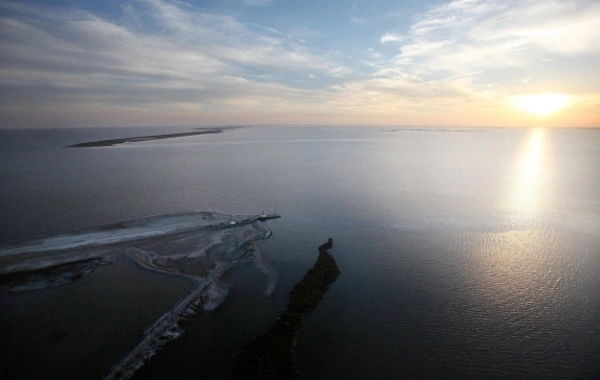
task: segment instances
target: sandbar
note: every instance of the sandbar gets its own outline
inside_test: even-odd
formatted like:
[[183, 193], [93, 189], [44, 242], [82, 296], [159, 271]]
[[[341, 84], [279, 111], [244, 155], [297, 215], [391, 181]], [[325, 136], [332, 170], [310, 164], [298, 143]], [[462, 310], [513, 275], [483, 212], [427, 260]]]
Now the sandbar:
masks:
[[80, 143], [66, 146], [66, 148], [104, 147], [113, 146], [120, 144], [138, 142], [185, 137], [208, 134], [217, 134], [222, 133], [226, 130], [237, 128], [238, 127], [229, 126], [231, 127], [223, 127], [203, 129], [187, 132], [153, 135], [141, 136], [116, 139], [112, 139], [95, 141]]

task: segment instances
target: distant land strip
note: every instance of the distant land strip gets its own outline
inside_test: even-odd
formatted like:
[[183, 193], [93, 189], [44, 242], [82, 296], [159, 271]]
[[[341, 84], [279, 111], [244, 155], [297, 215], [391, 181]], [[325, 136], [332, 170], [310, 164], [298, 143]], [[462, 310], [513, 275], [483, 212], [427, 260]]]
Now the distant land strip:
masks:
[[458, 129], [436, 128], [430, 127], [432, 128], [408, 128], [386, 129], [380, 131], [385, 132], [391, 133], [396, 132], [447, 132], [452, 133], [457, 132], [462, 133], [467, 132], [465, 133], [474, 132], [485, 132], [486, 130], [481, 128], [477, 128], [467, 127]]
[[218, 134], [231, 129], [240, 128], [233, 126], [226, 127], [223, 127], [200, 129], [194, 131], [177, 133], [154, 135], [143, 136], [114, 139], [96, 141], [80, 143], [72, 145], [64, 146], [68, 148], [103, 147], [119, 145], [120, 144], [136, 142], [158, 140], [192, 136], [208, 134]]

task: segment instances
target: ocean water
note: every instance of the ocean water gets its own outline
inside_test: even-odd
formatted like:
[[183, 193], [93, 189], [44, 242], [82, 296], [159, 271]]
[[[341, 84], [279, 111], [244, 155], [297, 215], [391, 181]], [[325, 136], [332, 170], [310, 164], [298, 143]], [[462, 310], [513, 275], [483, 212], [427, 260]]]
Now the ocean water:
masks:
[[[599, 129], [462, 129], [458, 128], [300, 127], [248, 127], [216, 134], [98, 148], [62, 148], [78, 142], [187, 130], [183, 128], [17, 130], [0, 130], [0, 244], [151, 215], [210, 209], [233, 213], [278, 212], [283, 218], [266, 222], [274, 236], [259, 243], [264, 256], [278, 273], [277, 289], [269, 298], [263, 295], [266, 279], [251, 264], [237, 268], [225, 275], [234, 288], [219, 309], [201, 314], [186, 325], [186, 334], [169, 344], [136, 373], [136, 378], [227, 378], [235, 362], [235, 353], [253, 336], [267, 329], [284, 307], [291, 288], [315, 262], [318, 246], [331, 237], [341, 274], [301, 331], [297, 348], [299, 368], [303, 378], [397, 378], [401, 377], [472, 378], [597, 378], [600, 373], [600, 135]], [[151, 319], [177, 300], [185, 286], [163, 276], [114, 274], [126, 264], [120, 263], [115, 268], [106, 267], [80, 281], [44, 291], [0, 295], [2, 342], [12, 353], [11, 359], [47, 368], [46, 378], [85, 373], [102, 376], [102, 366], [132, 348], [131, 344]], [[92, 305], [109, 300], [98, 296], [108, 284], [118, 306], [120, 319], [90, 316], [90, 307], [75, 313], [78, 304]], [[60, 330], [61, 313], [47, 311], [53, 308], [78, 321], [78, 331], [53, 340], [45, 332]], [[37, 377], [14, 366], [4, 376]], [[92, 347], [87, 357], [78, 348], [86, 338]], [[30, 337], [21, 338], [17, 331], [30, 331]]]

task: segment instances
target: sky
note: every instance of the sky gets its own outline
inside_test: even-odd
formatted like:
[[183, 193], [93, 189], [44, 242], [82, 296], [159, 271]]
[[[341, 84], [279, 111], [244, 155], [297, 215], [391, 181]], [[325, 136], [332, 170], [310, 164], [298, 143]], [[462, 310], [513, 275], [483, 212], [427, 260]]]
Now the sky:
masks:
[[0, 1], [0, 128], [237, 125], [259, 124], [489, 126], [600, 127], [600, 1], [586, 0], [457, 0], [453, 1], [357, 0], [300, 1], [266, 0], [177, 1], [169, 0], [65, 0]]

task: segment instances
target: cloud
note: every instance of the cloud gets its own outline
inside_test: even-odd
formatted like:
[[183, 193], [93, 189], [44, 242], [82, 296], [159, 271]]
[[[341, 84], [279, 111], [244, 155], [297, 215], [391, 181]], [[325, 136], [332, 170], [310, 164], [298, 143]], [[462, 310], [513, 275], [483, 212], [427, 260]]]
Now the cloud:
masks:
[[381, 53], [380, 53], [376, 51], [372, 48], [368, 48], [367, 50], [371, 58], [376, 59], [378, 59], [382, 57]]
[[412, 25], [410, 29], [412, 33], [417, 34], [421, 34], [437, 29], [441, 27], [455, 22], [456, 20], [456, 16], [452, 15], [444, 18], [435, 18], [437, 17], [426, 18]]
[[600, 40], [600, 3], [590, 0], [562, 1], [526, 0], [515, 3], [499, 0], [459, 0], [433, 6], [421, 14], [415, 15], [413, 23], [402, 37], [394, 32], [385, 34], [381, 38], [381, 42], [400, 42], [399, 52], [387, 66], [395, 71], [409, 72], [427, 80], [461, 76], [466, 72], [484, 72], [487, 78], [509, 70], [529, 70], [550, 55], [561, 55], [567, 57], [597, 56], [600, 52], [600, 45], [596, 41]]
[[365, 23], [365, 20], [361, 18], [355, 17], [353, 17], [350, 21], [355, 24], [361, 24]]
[[449, 112], [463, 102], [468, 101], [471, 95], [459, 86], [452, 83], [429, 83], [410, 76], [397, 75], [393, 77], [387, 76], [386, 77], [347, 81], [342, 84], [331, 86], [336, 93], [336, 97], [327, 97], [323, 105], [331, 109], [360, 109], [362, 113], [374, 115], [399, 114], [408, 115], [426, 114], [434, 109], [440, 112]]
[[479, 70], [481, 71], [477, 71], [463, 74], [456, 75], [446, 78], [442, 79], [445, 81], [451, 80], [467, 76], [471, 76], [481, 74], [485, 72], [485, 70]]
[[245, 4], [247, 5], [254, 6], [269, 6], [274, 4], [274, 0], [245, 0]]
[[490, 9], [486, 19], [481, 19], [470, 31], [470, 37], [476, 40], [489, 41], [496, 41], [510, 39], [516, 39], [524, 48], [534, 49], [566, 55], [586, 54], [592, 52], [600, 52], [600, 46], [596, 43], [600, 37], [600, 3], [589, 1], [526, 1], [518, 7], [504, 10], [502, 4], [497, 4], [496, 8], [499, 12], [492, 14], [495, 9]]
[[599, 79], [584, 69], [600, 55], [600, 29], [595, 27], [600, 19], [600, 4], [590, 0], [556, 1], [524, 0], [517, 3], [497, 0], [464, 0], [438, 4], [413, 17], [410, 24], [399, 23], [388, 30], [378, 30], [376, 24], [361, 28], [361, 33], [371, 33], [365, 41], [379, 40], [381, 44], [376, 50], [358, 42], [349, 48], [333, 45], [326, 30], [316, 31], [292, 22], [276, 29], [266, 24], [249, 23], [227, 14], [215, 14], [181, 1], [159, 0], [134, 0], [123, 5], [121, 13], [108, 17], [82, 10], [45, 8], [0, 0], [0, 127], [14, 120], [60, 120], [71, 114], [75, 123], [88, 113], [100, 120], [107, 120], [108, 115], [153, 115], [151, 122], [169, 120], [157, 116], [161, 113], [189, 121], [209, 115], [223, 121], [231, 114], [294, 115], [342, 115], [352, 122], [368, 115], [391, 115], [388, 120], [402, 121], [397, 115], [425, 115], [427, 119], [437, 117], [445, 123], [451, 113], [468, 109], [490, 109], [506, 102], [497, 100], [544, 85], [543, 92], [583, 92], [572, 99], [598, 99], [592, 93], [600, 86]]
[[[108, 107], [210, 108], [251, 107], [261, 104], [293, 108], [295, 103], [302, 104], [303, 100], [321, 95], [294, 88], [292, 79], [314, 73], [341, 72], [340, 63], [329, 60], [324, 54], [316, 54], [292, 37], [272, 30], [261, 33], [229, 16], [212, 14], [182, 3], [153, 0], [140, 0], [127, 6], [119, 23], [84, 11], [41, 11], [33, 7], [11, 3], [0, 3], [0, 7], [10, 7], [11, 15], [0, 18], [0, 48], [3, 53], [0, 62], [0, 108], [93, 105]], [[269, 80], [278, 76], [289, 80]], [[135, 23], [128, 17], [136, 14]]]
[[[531, 62], [533, 57], [552, 53], [566, 55], [596, 54], [600, 52], [600, 45], [596, 43], [600, 37], [600, 9], [600, 3], [589, 1], [549, 1], [527, 0], [519, 2], [517, 6], [510, 6], [509, 2], [496, 0], [462, 0], [436, 6], [418, 17], [416, 22], [411, 26], [406, 45], [402, 47], [403, 55], [409, 54], [415, 56], [414, 51], [421, 51], [420, 56], [435, 68], [446, 67], [457, 72], [469, 68], [487, 69], [491, 66], [522, 66]], [[428, 48], [440, 44], [439, 49], [433, 51]], [[447, 40], [454, 40], [454, 44], [446, 44]]]
[[404, 38], [404, 37], [398, 34], [394, 33], [387, 33], [383, 35], [382, 35], [380, 39], [380, 43], [383, 44], [390, 42], [399, 42], [405, 39]]
[[[575, 74], [592, 79], [588, 74], [576, 74], [578, 66], [583, 64], [582, 73], [586, 70], [586, 62], [600, 54], [600, 45], [594, 42], [600, 40], [600, 28], [592, 26], [600, 24], [600, 3], [591, 0], [561, 1], [524, 0], [517, 3], [500, 0], [460, 0], [436, 5], [413, 17], [413, 22], [408, 27], [400, 24], [381, 36], [380, 43], [398, 46], [398, 51], [391, 59], [371, 53], [372, 78], [345, 83], [346, 89], [372, 96], [361, 96], [362, 100], [377, 99], [377, 106], [384, 108], [399, 107], [408, 112], [410, 102], [416, 99], [427, 107], [440, 109], [447, 105], [461, 104], [463, 109], [501, 107], [500, 100], [517, 91], [536, 91], [536, 86], [544, 85], [543, 91], [557, 91], [588, 92], [594, 85], [577, 85], [576, 82], [590, 83], [580, 79], [572, 81]], [[565, 57], [564, 62], [570, 62], [569, 74], [545, 70], [544, 78], [552, 77], [552, 81], [535, 79], [539, 62], [548, 62], [548, 55]], [[526, 81], [517, 80], [524, 77], [533, 77]], [[596, 78], [595, 86], [600, 85]]]

